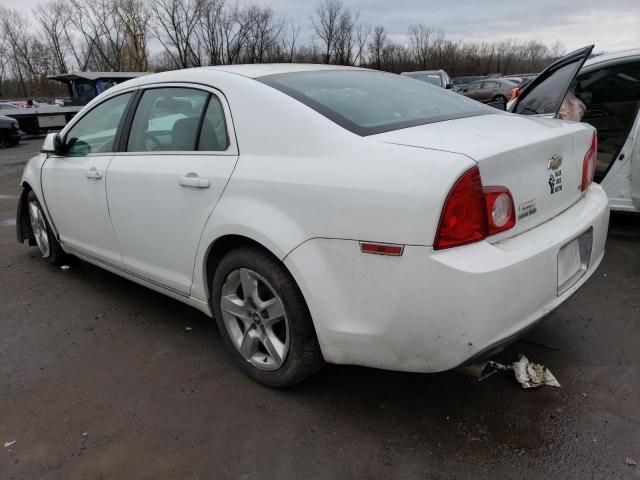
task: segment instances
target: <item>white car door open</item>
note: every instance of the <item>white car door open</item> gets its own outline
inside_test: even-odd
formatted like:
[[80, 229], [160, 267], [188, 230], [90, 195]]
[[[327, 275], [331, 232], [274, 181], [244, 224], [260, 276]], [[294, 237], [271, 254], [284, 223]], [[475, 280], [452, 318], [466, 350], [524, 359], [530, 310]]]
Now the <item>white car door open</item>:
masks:
[[49, 155], [42, 168], [42, 185], [44, 198], [61, 240], [66, 247], [121, 267], [121, 259], [109, 216], [105, 186], [107, 166], [113, 157], [118, 129], [133, 95], [130, 91], [108, 99], [93, 108], [75, 123], [65, 135], [65, 155]]
[[190, 292], [195, 259], [200, 237], [206, 222], [221, 195], [232, 172], [238, 157], [231, 126], [227, 107], [218, 96], [210, 91], [182, 86], [164, 86], [145, 90], [142, 94], [130, 123], [126, 152], [116, 153], [108, 169], [107, 193], [112, 221], [125, 268], [133, 273], [186, 295]]

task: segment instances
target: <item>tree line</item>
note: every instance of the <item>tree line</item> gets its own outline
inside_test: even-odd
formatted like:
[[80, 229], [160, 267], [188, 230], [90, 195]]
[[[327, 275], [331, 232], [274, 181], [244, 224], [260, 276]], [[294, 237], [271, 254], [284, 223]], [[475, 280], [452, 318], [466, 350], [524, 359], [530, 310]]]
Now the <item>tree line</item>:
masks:
[[38, 97], [67, 93], [60, 85], [46, 80], [47, 75], [67, 73], [73, 71], [159, 71], [211, 65], [274, 62], [323, 63], [361, 66], [393, 72], [442, 68], [452, 76], [536, 72], [563, 53], [561, 43], [547, 45], [539, 41], [520, 41], [470, 42], [449, 39], [442, 30], [419, 23], [408, 25], [404, 42], [394, 41], [383, 24], [372, 25], [361, 20], [360, 13], [351, 9], [341, 0], [320, 0], [309, 14], [308, 20], [289, 19], [265, 5], [231, 3], [226, 0], [50, 0], [29, 11], [0, 7], [0, 97]]

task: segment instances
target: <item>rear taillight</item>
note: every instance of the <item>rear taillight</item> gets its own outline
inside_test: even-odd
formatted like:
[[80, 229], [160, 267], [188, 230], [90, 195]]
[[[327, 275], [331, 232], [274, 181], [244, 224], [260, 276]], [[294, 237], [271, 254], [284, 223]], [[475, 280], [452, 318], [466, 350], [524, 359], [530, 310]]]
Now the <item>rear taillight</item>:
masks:
[[594, 131], [590, 147], [585, 155], [583, 162], [582, 177], [581, 187], [581, 191], [585, 191], [589, 187], [593, 180], [595, 170], [597, 153], [597, 135]]
[[454, 185], [447, 197], [442, 212], [434, 243], [434, 249], [438, 250], [466, 244], [482, 240], [488, 236], [511, 228], [515, 223], [514, 204], [509, 190], [504, 187], [483, 187], [478, 166], [470, 169], [462, 175]]
[[480, 173], [478, 167], [473, 167], [463, 174], [454, 185], [446, 199], [441, 216], [438, 229], [434, 243], [434, 249], [441, 249], [478, 241], [486, 237], [487, 231], [485, 208]]
[[505, 187], [486, 187], [483, 189], [485, 202], [488, 228], [488, 236], [508, 229], [515, 225], [514, 204], [510, 191]]

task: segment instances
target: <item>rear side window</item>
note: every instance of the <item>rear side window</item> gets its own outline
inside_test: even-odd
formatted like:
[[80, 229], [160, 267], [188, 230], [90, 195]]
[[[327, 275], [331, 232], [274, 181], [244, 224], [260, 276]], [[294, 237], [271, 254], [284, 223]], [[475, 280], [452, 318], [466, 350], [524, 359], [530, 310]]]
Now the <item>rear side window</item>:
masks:
[[225, 151], [229, 145], [229, 141], [223, 106], [216, 95], [211, 95], [205, 115], [203, 119], [199, 141], [198, 150], [205, 151]]
[[114, 141], [118, 127], [123, 117], [126, 108], [133, 93], [126, 93], [106, 100], [91, 110], [72, 126], [66, 136], [65, 141], [68, 155], [84, 155], [92, 153], [114, 152]]
[[352, 132], [362, 136], [414, 126], [472, 116], [496, 113], [495, 109], [487, 107], [465, 97], [438, 87], [400, 75], [364, 70], [326, 70], [264, 76], [256, 79], [287, 94], [315, 110], [334, 122]]
[[196, 149], [196, 140], [202, 114], [209, 95], [206, 91], [186, 88], [170, 87], [145, 90], [140, 100], [131, 127], [127, 145], [127, 151], [132, 152], [157, 151], [192, 151]]

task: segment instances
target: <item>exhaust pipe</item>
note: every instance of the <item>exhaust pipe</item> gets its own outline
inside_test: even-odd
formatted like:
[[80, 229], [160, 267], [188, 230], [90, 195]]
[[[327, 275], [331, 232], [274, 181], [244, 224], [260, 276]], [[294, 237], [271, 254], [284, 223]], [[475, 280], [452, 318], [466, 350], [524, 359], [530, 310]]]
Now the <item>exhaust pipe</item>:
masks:
[[498, 371], [494, 363], [495, 362], [487, 361], [472, 363], [460, 366], [454, 370], [464, 374], [472, 377], [480, 381], [486, 379]]

